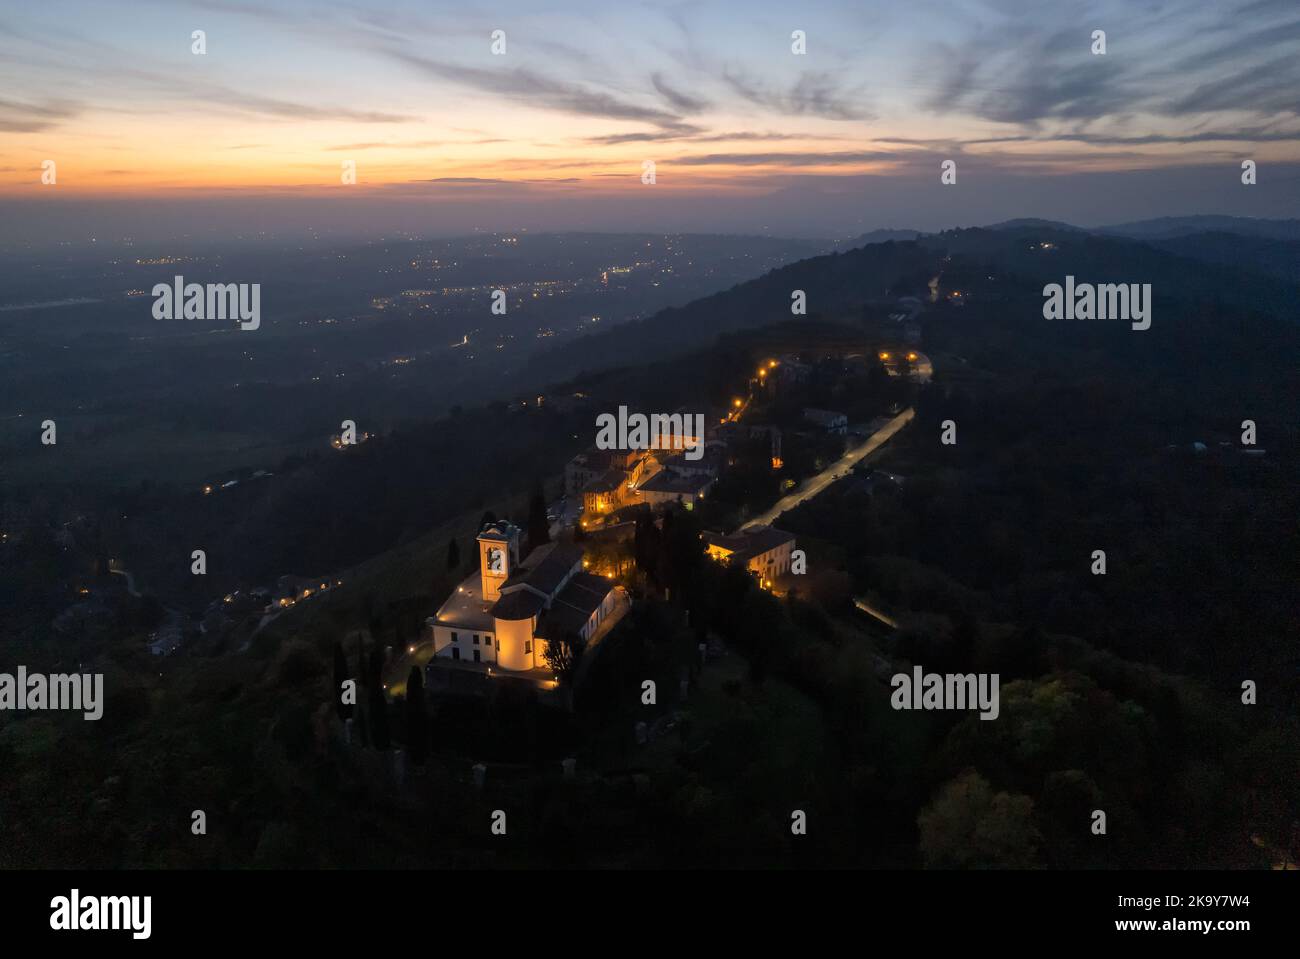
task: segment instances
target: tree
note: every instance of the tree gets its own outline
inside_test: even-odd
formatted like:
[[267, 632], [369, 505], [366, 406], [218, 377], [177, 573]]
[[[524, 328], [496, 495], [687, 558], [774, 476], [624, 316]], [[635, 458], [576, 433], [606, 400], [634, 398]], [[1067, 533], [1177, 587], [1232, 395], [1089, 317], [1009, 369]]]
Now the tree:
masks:
[[548, 641], [545, 656], [547, 664], [563, 682], [570, 682], [585, 649], [585, 642], [577, 634], [567, 633], [559, 637]]
[[429, 722], [426, 709], [422, 672], [418, 666], [412, 666], [408, 676], [404, 704], [407, 750], [412, 762], [417, 765], [424, 765], [428, 754], [429, 740]]
[[371, 650], [368, 677], [368, 707], [371, 742], [375, 749], [382, 751], [388, 749], [391, 743], [387, 706], [387, 701], [382, 682], [383, 655], [381, 647], [377, 645]]
[[541, 482], [536, 481], [530, 497], [528, 510], [527, 531], [530, 551], [540, 546], [550, 542], [549, 523], [544, 492]]
[[342, 702], [343, 685], [350, 677], [348, 664], [341, 644], [335, 642], [333, 651], [334, 665], [334, 685], [333, 694], [335, 698], [335, 708], [340, 720], [345, 721], [353, 716], [353, 705]]
[[977, 650], [980, 644], [980, 629], [976, 618], [963, 610], [952, 616], [954, 624], [950, 642], [949, 662], [939, 664], [946, 670], [954, 672], [965, 672], [974, 668]]
[[661, 546], [659, 532], [652, 513], [647, 510], [637, 515], [634, 530], [634, 556], [637, 569], [646, 574], [652, 574], [657, 567], [659, 550]]
[[358, 686], [359, 702], [366, 701], [367, 708], [356, 712], [357, 742], [363, 747], [367, 745], [369, 724], [367, 714], [369, 707], [369, 702], [360, 698], [369, 688], [367, 680], [368, 672], [364, 637], [362, 633], [358, 632], [358, 642], [356, 678]]
[[919, 815], [920, 849], [925, 865], [931, 868], [1033, 868], [1037, 863], [1037, 851], [1040, 835], [1034, 821], [1033, 801], [1027, 796], [1003, 792], [995, 793], [989, 783], [975, 771], [969, 770], [945, 785], [939, 794]]
[[454, 536], [449, 539], [447, 551], [447, 566], [448, 570], [455, 570], [459, 568], [460, 564], [460, 552], [458, 544]]

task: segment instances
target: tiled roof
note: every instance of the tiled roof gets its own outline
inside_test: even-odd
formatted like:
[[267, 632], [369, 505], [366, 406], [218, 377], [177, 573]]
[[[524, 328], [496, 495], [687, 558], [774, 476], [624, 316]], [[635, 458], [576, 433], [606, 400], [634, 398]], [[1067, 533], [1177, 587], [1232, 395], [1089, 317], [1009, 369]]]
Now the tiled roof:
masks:
[[519, 532], [518, 528], [508, 521], [500, 520], [485, 525], [478, 535], [478, 538], [506, 541]]
[[551, 608], [544, 613], [538, 625], [538, 634], [544, 638], [556, 638], [567, 633], [577, 633], [615, 588], [613, 581], [581, 571], [574, 576], [556, 598]]
[[669, 493], [697, 493], [710, 485], [713, 481], [710, 477], [702, 475], [686, 475], [670, 469], [663, 469], [639, 486], [642, 492]]
[[628, 481], [626, 471], [615, 469], [610, 469], [591, 480], [583, 487], [583, 492], [604, 492], [616, 490]]
[[543, 545], [532, 551], [522, 565], [500, 586], [503, 593], [517, 586], [526, 586], [548, 597], [553, 596], [571, 570], [582, 561], [583, 550], [575, 544], [560, 542]]
[[794, 534], [768, 526], [763, 526], [729, 535], [705, 533], [706, 542], [710, 545], [715, 545], [732, 553], [730, 559], [734, 562], [746, 562], [751, 558], [787, 543], [793, 543], [795, 539]]
[[545, 599], [533, 591], [526, 589], [520, 589], [501, 596], [492, 608], [491, 615], [495, 619], [516, 621], [530, 619], [544, 609]]

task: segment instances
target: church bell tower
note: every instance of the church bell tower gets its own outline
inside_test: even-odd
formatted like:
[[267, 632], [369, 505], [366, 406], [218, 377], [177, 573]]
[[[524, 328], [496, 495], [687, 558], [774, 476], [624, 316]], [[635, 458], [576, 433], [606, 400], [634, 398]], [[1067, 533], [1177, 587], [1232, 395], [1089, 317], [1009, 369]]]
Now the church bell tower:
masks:
[[485, 601], [496, 601], [500, 596], [500, 587], [519, 565], [520, 529], [507, 521], [486, 524], [477, 537], [479, 546], [482, 596]]

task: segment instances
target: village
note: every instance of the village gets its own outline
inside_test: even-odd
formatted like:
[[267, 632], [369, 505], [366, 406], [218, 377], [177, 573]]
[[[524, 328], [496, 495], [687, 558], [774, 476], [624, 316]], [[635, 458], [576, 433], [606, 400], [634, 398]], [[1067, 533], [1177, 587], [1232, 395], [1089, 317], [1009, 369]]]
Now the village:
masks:
[[[564, 469], [562, 496], [548, 504], [541, 535], [537, 516], [530, 516], [527, 533], [511, 520], [487, 518], [476, 536], [476, 567], [426, 621], [424, 635], [386, 670], [392, 696], [406, 688], [402, 673], [413, 665], [424, 667], [424, 688], [432, 693], [475, 690], [502, 680], [525, 680], [550, 699], [561, 702], [585, 672], [571, 666], [593, 656], [637, 601], [670, 598], [652, 568], [647, 576], [644, 541], [665, 538], [675, 515], [687, 514], [698, 527], [703, 552], [714, 564], [742, 569], [759, 589], [784, 597], [808, 573], [808, 558], [792, 534], [775, 525], [781, 513], [843, 479], [871, 486], [878, 482], [901, 483], [903, 478], [867, 469], [861, 462], [907, 424], [912, 414], [897, 401], [882, 400], [878, 414], [863, 422], [840, 410], [808, 405], [810, 383], [849, 387], [862, 376], [923, 382], [930, 377], [929, 361], [914, 350], [892, 344], [833, 356], [786, 353], [758, 358], [746, 382], [726, 404], [701, 412], [684, 408], [668, 413], [629, 412], [626, 405], [595, 417], [595, 442], [571, 458]], [[751, 509], [742, 490], [739, 515], [733, 492], [723, 504], [713, 493], [755, 469], [773, 480], [781, 498], [768, 510]]]

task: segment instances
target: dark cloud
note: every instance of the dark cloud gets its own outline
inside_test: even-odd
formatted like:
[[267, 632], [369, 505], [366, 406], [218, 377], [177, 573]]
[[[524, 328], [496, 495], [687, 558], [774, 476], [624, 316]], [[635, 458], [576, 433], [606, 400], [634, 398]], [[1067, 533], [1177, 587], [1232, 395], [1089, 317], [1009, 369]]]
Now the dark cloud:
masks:
[[788, 91], [775, 90], [748, 76], [727, 68], [722, 77], [732, 91], [748, 102], [782, 114], [814, 116], [834, 120], [863, 120], [874, 118], [859, 98], [860, 91], [843, 91], [839, 83], [827, 73], [805, 71]]
[[353, 152], [374, 149], [425, 149], [449, 146], [479, 145], [509, 142], [499, 138], [484, 138], [480, 139], [458, 141], [452, 140], [390, 141], [371, 141], [337, 145], [324, 148], [329, 151], [349, 151]]
[[[810, 139], [807, 134], [782, 133], [769, 132], [765, 133], [745, 131], [695, 134], [683, 134], [667, 131], [643, 131], [637, 132], [584, 138], [582, 142], [603, 145], [613, 145], [632, 142], [667, 142], [682, 141], [696, 143], [729, 142], [774, 142]], [[836, 140], [842, 138], [818, 135], [818, 140]]]
[[666, 162], [676, 165], [691, 166], [737, 165], [742, 166], [775, 165], [793, 166], [854, 165], [885, 160], [897, 160], [914, 154], [896, 151], [844, 151], [831, 153], [821, 152], [800, 152], [730, 153], [680, 157]]
[[1258, 113], [1283, 113], [1300, 117], [1300, 71], [1295, 54], [1286, 54], [1266, 63], [1253, 65], [1230, 75], [1198, 84], [1183, 95], [1172, 99], [1160, 107], [1158, 112], [1168, 115], [1180, 115], [1219, 111], [1248, 111]]
[[245, 92], [226, 87], [211, 85], [192, 85], [191, 90], [194, 97], [215, 104], [244, 112], [295, 120], [345, 120], [364, 123], [404, 123], [419, 120], [414, 116], [377, 111], [357, 110], [334, 106], [319, 107]]
[[39, 104], [0, 99], [0, 131], [14, 133], [42, 132], [57, 126], [81, 112], [80, 105], [65, 100], [49, 100]]
[[458, 184], [458, 185], [473, 184], [508, 184], [512, 181], [496, 178], [464, 177], [438, 177], [411, 181], [409, 182], [425, 183]]
[[403, 123], [417, 121], [419, 117], [382, 111], [358, 110], [336, 105], [319, 106], [243, 91], [221, 84], [133, 67], [102, 72], [105, 80], [116, 83], [131, 81], [169, 96], [196, 101], [241, 112], [289, 120], [324, 121], [346, 120], [363, 123]]
[[[1271, 24], [1227, 40], [1227, 32], [1215, 36], [1216, 45], [1209, 49], [1190, 54], [1174, 62], [1170, 68], [1179, 72], [1197, 72], [1226, 64], [1238, 65], [1272, 53], [1280, 47], [1291, 51], [1300, 39], [1300, 18], [1287, 23]], [[1297, 7], [1292, 3], [1292, 13]]]
[[406, 181], [412, 183], [422, 183], [468, 185], [482, 184], [487, 185], [506, 185], [572, 183], [580, 182], [580, 178], [572, 177], [557, 177], [523, 178], [516, 180], [500, 178], [465, 177], [440, 177]]
[[[962, 114], [997, 122], [1017, 124], [1036, 132], [1049, 121], [1114, 121], [1132, 115], [1186, 116], [1217, 111], [1300, 116], [1300, 59], [1287, 52], [1300, 40], [1300, 20], [1294, 19], [1295, 3], [1260, 2], [1241, 9], [1226, 3], [1210, 10], [1218, 16], [1217, 30], [1198, 29], [1205, 22], [1171, 15], [1122, 31], [1115, 25], [1109, 31], [1107, 55], [1091, 54], [1091, 26], [1046, 29], [1025, 24], [999, 25], [996, 44], [983, 37], [963, 46], [940, 45], [917, 63], [917, 85], [929, 91], [923, 106], [940, 114]], [[1267, 24], [1269, 17], [1289, 6], [1291, 16], [1282, 22]], [[1105, 143], [1109, 137], [1100, 134], [1088, 142]], [[1181, 141], [1156, 139], [1150, 142], [1200, 142], [1197, 138]], [[1158, 34], [1162, 41], [1151, 50], [1150, 39]], [[1140, 140], [1119, 136], [1118, 142], [1136, 143]], [[1099, 28], [1110, 18], [1097, 14]], [[1243, 25], [1259, 26], [1243, 33]], [[1256, 11], [1246, 18], [1244, 8]]]
[[1300, 130], [1288, 131], [1271, 130], [1261, 127], [1246, 127], [1232, 130], [1205, 130], [1187, 134], [1152, 134], [1132, 135], [1080, 132], [1056, 132], [1037, 135], [1013, 135], [964, 139], [937, 139], [882, 137], [877, 142], [915, 146], [942, 152], [962, 152], [966, 147], [1016, 143], [1033, 143], [1074, 142], [1097, 146], [1131, 146], [1225, 142], [1287, 142], [1300, 141]]
[[685, 122], [679, 114], [626, 101], [611, 94], [541, 74], [528, 68], [508, 67], [489, 69], [440, 63], [421, 56], [395, 49], [388, 52], [391, 57], [436, 78], [489, 93], [516, 99], [560, 112], [611, 119], [649, 122], [665, 129], [692, 132], [700, 128]]
[[684, 94], [670, 86], [663, 78], [662, 74], [655, 72], [650, 79], [655, 88], [674, 109], [682, 113], [698, 113], [708, 108], [708, 103], [701, 99]]
[[938, 113], [965, 113], [996, 122], [1032, 125], [1051, 119], [1091, 119], [1130, 109], [1150, 95], [1152, 88], [1131, 82], [1127, 72], [1131, 62], [1115, 55], [1095, 56], [1090, 52], [1090, 30], [1069, 29], [1041, 36], [1028, 30], [1007, 39], [1003, 50], [990, 52], [981, 45], [965, 50], [942, 48], [927, 64], [931, 76], [939, 77], [939, 86], [925, 104]]

